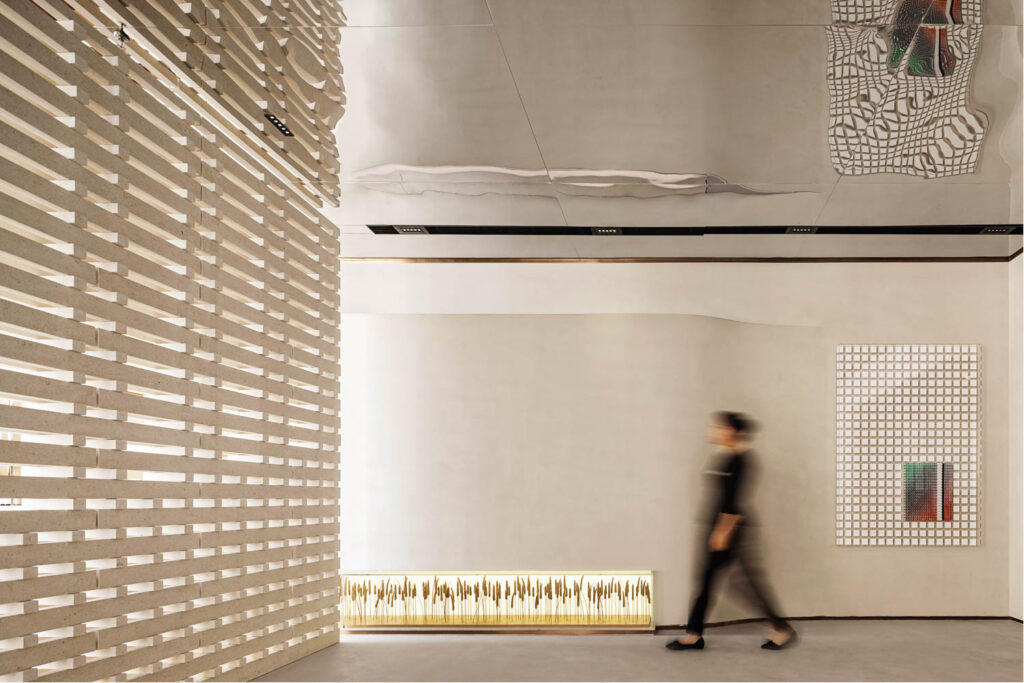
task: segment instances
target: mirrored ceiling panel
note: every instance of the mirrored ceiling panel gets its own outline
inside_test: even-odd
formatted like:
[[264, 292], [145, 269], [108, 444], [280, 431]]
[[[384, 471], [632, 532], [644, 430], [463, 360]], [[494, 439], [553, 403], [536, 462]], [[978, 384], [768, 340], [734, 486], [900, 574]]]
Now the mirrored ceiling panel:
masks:
[[1021, 223], [1021, 30], [1018, 4], [1007, 0], [960, 0], [944, 4], [940, 22], [924, 0], [818, 1], [612, 0], [349, 0], [342, 39], [350, 106], [338, 129], [347, 199], [335, 218], [342, 223], [532, 224], [541, 225], [902, 225]]

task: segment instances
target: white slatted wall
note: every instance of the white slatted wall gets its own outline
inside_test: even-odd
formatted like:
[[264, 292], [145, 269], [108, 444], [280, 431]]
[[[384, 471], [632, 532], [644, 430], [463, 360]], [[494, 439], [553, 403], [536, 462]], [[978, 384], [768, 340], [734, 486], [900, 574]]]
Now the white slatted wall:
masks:
[[[233, 0], [180, 3], [169, 0], [2, 0], [0, 15], [0, 499], [0, 680], [247, 680], [338, 640], [338, 241], [317, 207], [336, 198], [337, 155], [332, 130], [342, 112], [343, 96], [337, 50], [343, 15], [333, 0]], [[286, 138], [263, 117], [275, 113], [296, 135]], [[127, 42], [113, 37], [123, 23]]]

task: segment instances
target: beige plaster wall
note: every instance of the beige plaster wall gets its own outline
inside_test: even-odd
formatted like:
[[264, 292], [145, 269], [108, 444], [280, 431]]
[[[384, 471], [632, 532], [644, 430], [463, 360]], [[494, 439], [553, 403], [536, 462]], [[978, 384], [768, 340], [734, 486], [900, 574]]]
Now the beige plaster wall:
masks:
[[[1007, 264], [347, 264], [342, 330], [344, 467], [351, 475], [342, 482], [343, 569], [654, 569], [657, 573], [657, 623], [682, 623], [689, 597], [696, 488], [692, 468], [703, 463], [702, 423], [708, 410], [736, 402], [763, 417], [766, 426], [761, 443], [766, 468], [760, 492], [769, 570], [787, 613], [798, 615], [1006, 615], [1009, 555], [1008, 286]], [[977, 343], [983, 345], [983, 448], [981, 545], [973, 548], [838, 548], [834, 543], [834, 417], [832, 357], [836, 343]], [[751, 355], [725, 383], [700, 372], [723, 365], [700, 361]], [[752, 614], [726, 597], [712, 610], [711, 619], [736, 618]], [[510, 478], [518, 485], [509, 491], [492, 487]]]

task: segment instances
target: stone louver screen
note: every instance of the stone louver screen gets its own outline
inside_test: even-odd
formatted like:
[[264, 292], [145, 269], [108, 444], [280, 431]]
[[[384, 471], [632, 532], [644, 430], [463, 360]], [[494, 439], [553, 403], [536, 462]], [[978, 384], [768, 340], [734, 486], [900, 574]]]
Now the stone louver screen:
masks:
[[[328, 0], [177, 3], [166, 0], [3, 0], [0, 17], [0, 544], [0, 680], [247, 680], [338, 640], [338, 246], [336, 230], [318, 211], [323, 202], [335, 203], [337, 155], [332, 132], [344, 105], [337, 51], [341, 9]], [[288, 138], [265, 116], [269, 112], [295, 134]]]

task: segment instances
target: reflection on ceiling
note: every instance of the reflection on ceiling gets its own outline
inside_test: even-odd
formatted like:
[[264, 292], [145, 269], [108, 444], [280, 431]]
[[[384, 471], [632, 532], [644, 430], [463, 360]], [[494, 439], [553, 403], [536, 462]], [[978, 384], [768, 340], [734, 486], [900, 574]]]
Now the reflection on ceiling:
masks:
[[[359, 171], [354, 178], [371, 183], [391, 181], [381, 187], [381, 191], [405, 194], [419, 194], [429, 191], [448, 192], [454, 194], [478, 195], [484, 193], [536, 195], [538, 190], [529, 183], [544, 183], [557, 193], [580, 196], [633, 197], [637, 198], [729, 192], [741, 194], [779, 194], [771, 191], [753, 189], [728, 182], [719, 176], [707, 174], [671, 174], [648, 171], [593, 169], [543, 169], [537, 170], [505, 168], [490, 166], [416, 166], [401, 164], [386, 164]], [[416, 182], [415, 189], [409, 189], [403, 182]]]
[[973, 173], [989, 118], [969, 105], [970, 83], [981, 39], [980, 0], [912, 0], [832, 0], [834, 25], [827, 27], [829, 45], [828, 82], [830, 97], [829, 145], [834, 168], [842, 175], [897, 173], [933, 178]]
[[883, 226], [888, 225], [1016, 224], [1022, 222], [1021, 123], [1022, 11], [1018, 0], [731, 0], [345, 0], [350, 23], [340, 31], [349, 104], [336, 132], [342, 148], [341, 206], [330, 214], [338, 225], [736, 226], [741, 225]]

